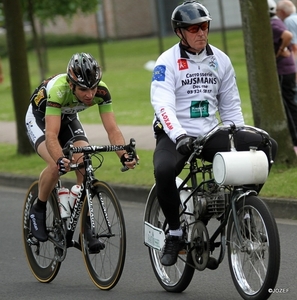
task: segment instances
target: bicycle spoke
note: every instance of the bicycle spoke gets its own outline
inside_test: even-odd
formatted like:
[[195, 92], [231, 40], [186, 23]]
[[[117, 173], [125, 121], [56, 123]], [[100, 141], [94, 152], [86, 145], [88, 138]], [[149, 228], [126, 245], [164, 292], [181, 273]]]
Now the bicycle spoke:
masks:
[[[177, 262], [172, 266], [166, 267], [161, 264], [160, 259], [161, 251], [153, 248], [149, 248], [149, 253], [152, 266], [155, 274], [158, 280], [163, 288], [168, 291], [175, 292], [182, 292], [188, 286], [192, 279], [194, 272], [194, 268], [192, 268], [188, 262], [190, 255], [189, 256], [186, 250], [184, 254], [179, 254]], [[166, 233], [167, 229], [167, 222], [163, 214], [157, 198], [155, 188], [153, 188], [150, 194], [146, 207], [145, 216], [145, 220], [150, 224], [158, 228], [162, 229]]]
[[[29, 189], [26, 197], [23, 212], [24, 210], [23, 219], [23, 239], [25, 250], [26, 257], [31, 270], [34, 276], [38, 281], [43, 282], [51, 282], [55, 278], [59, 271], [61, 263], [58, 260], [57, 253], [56, 253], [54, 244], [49, 240], [43, 243], [36, 240], [32, 235], [30, 231], [30, 224], [29, 215], [28, 211], [33, 204], [35, 200], [38, 193], [38, 182], [34, 182]], [[59, 219], [60, 217], [58, 208], [56, 200], [52, 194], [51, 197], [48, 199], [46, 220], [48, 229], [52, 230], [55, 219]]]
[[[111, 289], [116, 285], [121, 275], [123, 268], [125, 259], [126, 247], [126, 235], [123, 214], [116, 196], [108, 185], [102, 182], [98, 182], [95, 184], [97, 192], [93, 198], [92, 203], [95, 227], [95, 231], [100, 241], [104, 243], [105, 248], [96, 254], [90, 254], [88, 250], [88, 241], [83, 242], [84, 247], [83, 248], [84, 259], [91, 278], [96, 286], [102, 289]], [[82, 226], [84, 228], [84, 224], [88, 211], [88, 202], [86, 201], [83, 209]]]
[[[228, 228], [228, 242], [229, 264], [232, 278], [238, 291], [244, 298], [248, 297], [252, 299], [263, 299], [269, 296], [268, 289], [275, 286], [279, 269], [279, 240], [275, 222], [265, 204], [255, 196], [248, 197], [238, 205], [238, 217], [241, 236], [241, 240], [238, 236], [233, 219], [230, 220]], [[276, 246], [271, 248], [271, 242]]]

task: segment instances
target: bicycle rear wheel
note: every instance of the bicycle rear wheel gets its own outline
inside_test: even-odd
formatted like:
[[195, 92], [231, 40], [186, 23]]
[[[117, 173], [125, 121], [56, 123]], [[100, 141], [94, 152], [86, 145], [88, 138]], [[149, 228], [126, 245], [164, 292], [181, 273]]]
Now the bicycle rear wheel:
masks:
[[[174, 292], [178, 293], [184, 291], [191, 282], [195, 269], [189, 265], [193, 266], [192, 255], [186, 251], [179, 253], [178, 259], [176, 263], [172, 266], [166, 267], [161, 264], [160, 259], [161, 251], [153, 248], [149, 248], [149, 254], [152, 267], [156, 277], [159, 282], [164, 289], [169, 292]], [[149, 195], [145, 209], [145, 213], [144, 220], [154, 226], [161, 229], [166, 233], [168, 230], [168, 225], [165, 217], [159, 204], [157, 197], [155, 185], [151, 191]]]
[[90, 277], [95, 285], [102, 290], [107, 290], [111, 289], [116, 285], [120, 278], [124, 267], [126, 251], [126, 233], [123, 213], [118, 199], [112, 188], [107, 183], [100, 181], [93, 183], [92, 202], [94, 212], [95, 230], [96, 237], [105, 244], [105, 248], [97, 254], [91, 254], [88, 249], [88, 245], [87, 236], [85, 232], [87, 228], [86, 224], [89, 211], [88, 203], [87, 199], [84, 199], [84, 203], [81, 221], [81, 242], [83, 255], [85, 264]]
[[[57, 261], [57, 249], [52, 242], [48, 241], [44, 242], [40, 242], [35, 238], [33, 236], [30, 229], [31, 227], [29, 216], [30, 209], [36, 200], [38, 193], [38, 181], [35, 181], [28, 190], [23, 209], [23, 225], [22, 234], [26, 258], [32, 273], [37, 280], [44, 283], [51, 282], [55, 278], [59, 271], [61, 262]], [[58, 205], [54, 194], [52, 192], [47, 202], [46, 224], [48, 229], [52, 228], [57, 221], [60, 222], [60, 215]]]
[[229, 266], [234, 284], [240, 295], [245, 299], [261, 300], [266, 299], [271, 295], [270, 289], [274, 289], [278, 278], [280, 263], [280, 244], [277, 226], [275, 220], [266, 204], [260, 199], [255, 196], [249, 196], [240, 199], [236, 206], [239, 226], [240, 235], [242, 239], [242, 244], [235, 228], [233, 215], [231, 214], [227, 230], [228, 254]]

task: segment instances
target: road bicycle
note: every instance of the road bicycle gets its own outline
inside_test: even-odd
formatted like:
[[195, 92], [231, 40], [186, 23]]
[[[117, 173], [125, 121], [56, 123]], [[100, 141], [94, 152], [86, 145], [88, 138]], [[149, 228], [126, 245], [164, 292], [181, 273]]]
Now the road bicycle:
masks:
[[[276, 284], [279, 272], [280, 262], [280, 245], [278, 229], [274, 218], [265, 202], [257, 196], [257, 192], [252, 188], [254, 184], [262, 184], [266, 181], [268, 174], [268, 160], [264, 152], [253, 148], [248, 151], [236, 151], [234, 144], [234, 136], [239, 129], [261, 135], [263, 144], [270, 147], [270, 160], [272, 161], [271, 143], [268, 133], [255, 127], [249, 126], [238, 127], [232, 126], [217, 126], [202, 138], [197, 138], [193, 143], [193, 151], [186, 164], [183, 173], [186, 179], [176, 178], [176, 184], [180, 193], [180, 220], [184, 234], [185, 246], [179, 253], [177, 262], [172, 266], [166, 267], [161, 264], [160, 259], [161, 252], [168, 229], [168, 225], [158, 202], [155, 184], [151, 189], [147, 199], [144, 215], [144, 243], [148, 247], [151, 264], [155, 275], [160, 284], [168, 292], [181, 292], [187, 288], [191, 281], [195, 270], [203, 271], [207, 268], [212, 270], [217, 269], [227, 252], [229, 267], [232, 279], [237, 290], [243, 299], [263, 300], [268, 298]], [[228, 130], [231, 152], [220, 152], [216, 154], [212, 163], [205, 162], [201, 155], [204, 146], [211, 137], [220, 130]]]
[[[30, 269], [37, 280], [44, 283], [51, 282], [57, 275], [61, 265], [67, 254], [67, 248], [72, 247], [82, 251], [84, 263], [91, 279], [96, 286], [103, 290], [110, 290], [116, 285], [120, 278], [124, 267], [126, 251], [126, 233], [123, 212], [118, 198], [114, 191], [107, 183], [95, 178], [94, 172], [102, 166], [103, 160], [102, 152], [111, 152], [125, 150], [128, 154], [130, 160], [137, 159], [135, 147], [135, 140], [131, 139], [129, 145], [116, 145], [75, 147], [70, 143], [63, 151], [64, 155], [71, 160], [73, 153], [81, 153], [82, 162], [76, 162], [71, 165], [71, 170], [78, 170], [84, 174], [84, 179], [74, 206], [71, 210], [71, 218], [61, 218], [58, 203], [58, 189], [62, 186], [61, 178], [47, 200], [46, 224], [48, 233], [48, 241], [40, 242], [32, 235], [29, 215], [30, 209], [36, 200], [38, 193], [38, 181], [33, 182], [28, 191], [25, 200], [23, 211], [23, 231], [22, 231], [25, 253]], [[87, 221], [88, 217], [93, 237], [98, 238], [106, 247], [97, 254], [88, 250], [87, 230]], [[77, 239], [73, 238], [78, 222], [80, 216], [80, 231]], [[127, 171], [128, 167], [122, 167], [121, 171]]]

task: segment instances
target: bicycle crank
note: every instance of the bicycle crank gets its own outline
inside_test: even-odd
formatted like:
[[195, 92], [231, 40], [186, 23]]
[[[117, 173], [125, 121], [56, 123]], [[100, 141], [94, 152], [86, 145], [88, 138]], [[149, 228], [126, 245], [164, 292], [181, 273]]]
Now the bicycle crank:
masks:
[[197, 269], [201, 271], [205, 269], [207, 265], [209, 258], [210, 249], [209, 242], [209, 235], [206, 227], [202, 221], [197, 221], [193, 227], [191, 234], [190, 250], [193, 260], [194, 264]]
[[66, 234], [66, 225], [65, 221], [56, 219], [54, 222], [53, 227], [50, 231], [48, 235], [48, 240], [54, 244], [55, 246], [55, 258], [58, 262], [62, 262], [65, 259], [67, 251]]

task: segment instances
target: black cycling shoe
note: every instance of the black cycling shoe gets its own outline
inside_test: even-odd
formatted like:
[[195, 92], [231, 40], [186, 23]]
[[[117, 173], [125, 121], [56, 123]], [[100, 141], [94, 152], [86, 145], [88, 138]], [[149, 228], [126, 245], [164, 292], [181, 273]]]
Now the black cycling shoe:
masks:
[[211, 270], [214, 270], [218, 268], [219, 264], [217, 260], [213, 257], [209, 257], [209, 259], [207, 263], [207, 266], [206, 267]]
[[39, 240], [39, 241], [44, 242], [48, 240], [48, 234], [46, 228], [46, 210], [42, 211], [43, 212], [36, 210], [36, 209], [34, 205], [33, 205], [30, 210], [29, 217], [30, 217], [31, 225], [31, 231], [34, 237]]
[[90, 255], [91, 254], [96, 254], [98, 253], [105, 248], [105, 244], [102, 242], [97, 238], [93, 237], [90, 226], [87, 224], [86, 236], [88, 243], [88, 247]]
[[173, 236], [168, 234], [165, 240], [165, 244], [162, 251], [161, 258], [160, 262], [161, 260], [162, 265], [166, 266], [170, 266], [175, 264], [176, 263], [179, 251], [183, 249], [184, 243], [183, 237], [181, 236]]

